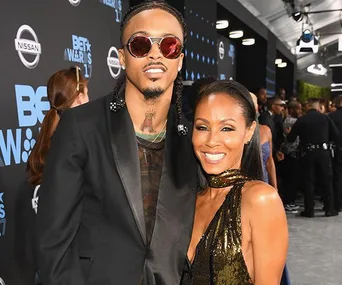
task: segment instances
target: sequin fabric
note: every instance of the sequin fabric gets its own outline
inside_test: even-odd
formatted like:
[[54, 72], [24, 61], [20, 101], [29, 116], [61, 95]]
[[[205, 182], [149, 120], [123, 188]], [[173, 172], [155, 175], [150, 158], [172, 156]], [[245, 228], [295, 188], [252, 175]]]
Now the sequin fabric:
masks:
[[192, 264], [188, 263], [187, 269], [183, 273], [181, 285], [254, 285], [250, 276], [242, 253], [241, 244], [242, 239], [241, 224], [241, 191], [246, 181], [252, 180], [245, 176], [238, 170], [232, 170], [215, 177], [215, 179], [208, 179], [210, 185], [214, 185], [218, 187], [225, 187], [233, 185], [220, 208], [219, 208], [197, 246], [195, 257]]

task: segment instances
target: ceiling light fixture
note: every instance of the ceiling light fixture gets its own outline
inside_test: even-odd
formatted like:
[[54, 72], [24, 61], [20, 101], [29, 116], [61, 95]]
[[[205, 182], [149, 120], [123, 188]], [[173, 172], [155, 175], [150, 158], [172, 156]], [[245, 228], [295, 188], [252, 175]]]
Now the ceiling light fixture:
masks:
[[282, 62], [277, 65], [279, 68], [283, 68], [287, 67], [287, 62]]
[[229, 25], [229, 21], [227, 20], [218, 20], [216, 23], [216, 29], [224, 29], [228, 27]]
[[282, 63], [282, 59], [281, 58], [277, 58], [275, 61], [276, 66], [277, 65], [281, 63]]
[[315, 65], [317, 64], [313, 64], [308, 67], [307, 66], [307, 71], [310, 73], [318, 75], [325, 75], [327, 73], [327, 69], [321, 64]]
[[330, 68], [333, 67], [342, 67], [342, 64], [330, 64], [329, 66]]
[[248, 39], [243, 39], [242, 41], [242, 45], [249, 46], [254, 45], [255, 43], [255, 39], [253, 38], [246, 38]]
[[292, 13], [292, 18], [297, 22], [298, 22], [302, 21], [303, 17], [303, 13], [299, 11], [296, 11]]
[[236, 39], [239, 38], [243, 37], [244, 34], [242, 30], [235, 30], [237, 31], [232, 31], [229, 33], [229, 37], [232, 38]]

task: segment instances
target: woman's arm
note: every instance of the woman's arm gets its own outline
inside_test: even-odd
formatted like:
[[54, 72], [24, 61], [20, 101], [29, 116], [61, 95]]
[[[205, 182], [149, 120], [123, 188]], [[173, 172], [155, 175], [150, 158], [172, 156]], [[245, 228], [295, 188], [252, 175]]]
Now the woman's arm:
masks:
[[254, 285], [279, 285], [284, 267], [287, 254], [288, 244], [288, 233], [286, 217], [281, 199], [275, 189], [265, 183], [257, 182], [249, 188], [251, 188], [247, 196], [249, 206], [248, 213], [251, 230], [251, 238], [253, 250], [254, 270]]
[[264, 126], [265, 132], [267, 135], [267, 139], [269, 143], [270, 147], [270, 154], [266, 162], [266, 169], [268, 174], [269, 180], [269, 184], [275, 188], [276, 190], [277, 188], [277, 183], [276, 170], [274, 161], [272, 153], [273, 149], [272, 140], [272, 134], [270, 128], [266, 126]]

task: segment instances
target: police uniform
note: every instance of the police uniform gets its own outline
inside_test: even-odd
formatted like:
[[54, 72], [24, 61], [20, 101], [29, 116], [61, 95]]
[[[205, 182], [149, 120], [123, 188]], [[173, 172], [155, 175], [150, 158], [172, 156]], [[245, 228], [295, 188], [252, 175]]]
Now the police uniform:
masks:
[[334, 112], [329, 114], [329, 116], [335, 124], [339, 132], [339, 139], [336, 145], [335, 151], [335, 155], [333, 161], [333, 166], [334, 176], [333, 183], [335, 198], [335, 205], [336, 209], [340, 211], [342, 207], [342, 107], [338, 107], [336, 111]]
[[307, 114], [297, 120], [287, 138], [288, 142], [294, 142], [299, 135], [300, 142], [303, 152], [302, 163], [304, 194], [305, 211], [300, 214], [303, 216], [310, 217], [314, 217], [314, 197], [315, 181], [318, 177], [323, 188], [324, 194], [324, 200], [325, 216], [331, 216], [336, 215], [337, 208], [335, 210], [332, 180], [333, 173], [330, 143], [338, 140], [338, 130], [330, 118], [314, 109], [310, 109]]

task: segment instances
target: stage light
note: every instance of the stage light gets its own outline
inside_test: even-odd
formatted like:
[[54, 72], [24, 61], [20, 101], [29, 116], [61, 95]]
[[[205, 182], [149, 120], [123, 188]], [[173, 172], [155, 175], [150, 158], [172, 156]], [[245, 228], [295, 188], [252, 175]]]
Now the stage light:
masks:
[[287, 67], [287, 62], [282, 62], [277, 65], [279, 68], [283, 68]]
[[255, 39], [253, 38], [246, 38], [248, 39], [243, 39], [242, 41], [242, 45], [249, 46], [254, 45], [255, 43]]
[[301, 37], [297, 40], [296, 51], [297, 54], [304, 52], [318, 53], [319, 44], [318, 37], [314, 35], [311, 31], [307, 29], [302, 33]]
[[232, 31], [229, 33], [229, 37], [231, 38], [235, 38], [234, 39], [243, 37], [244, 34], [242, 30], [235, 30], [237, 31]]
[[292, 13], [292, 18], [297, 22], [298, 22], [302, 21], [303, 17], [303, 16], [302, 12], [298, 11]]
[[282, 59], [281, 58], [277, 58], [275, 61], [276, 66], [277, 65], [281, 63], [282, 63]]
[[229, 25], [229, 21], [227, 20], [218, 20], [216, 23], [216, 29], [224, 29], [228, 27]]

